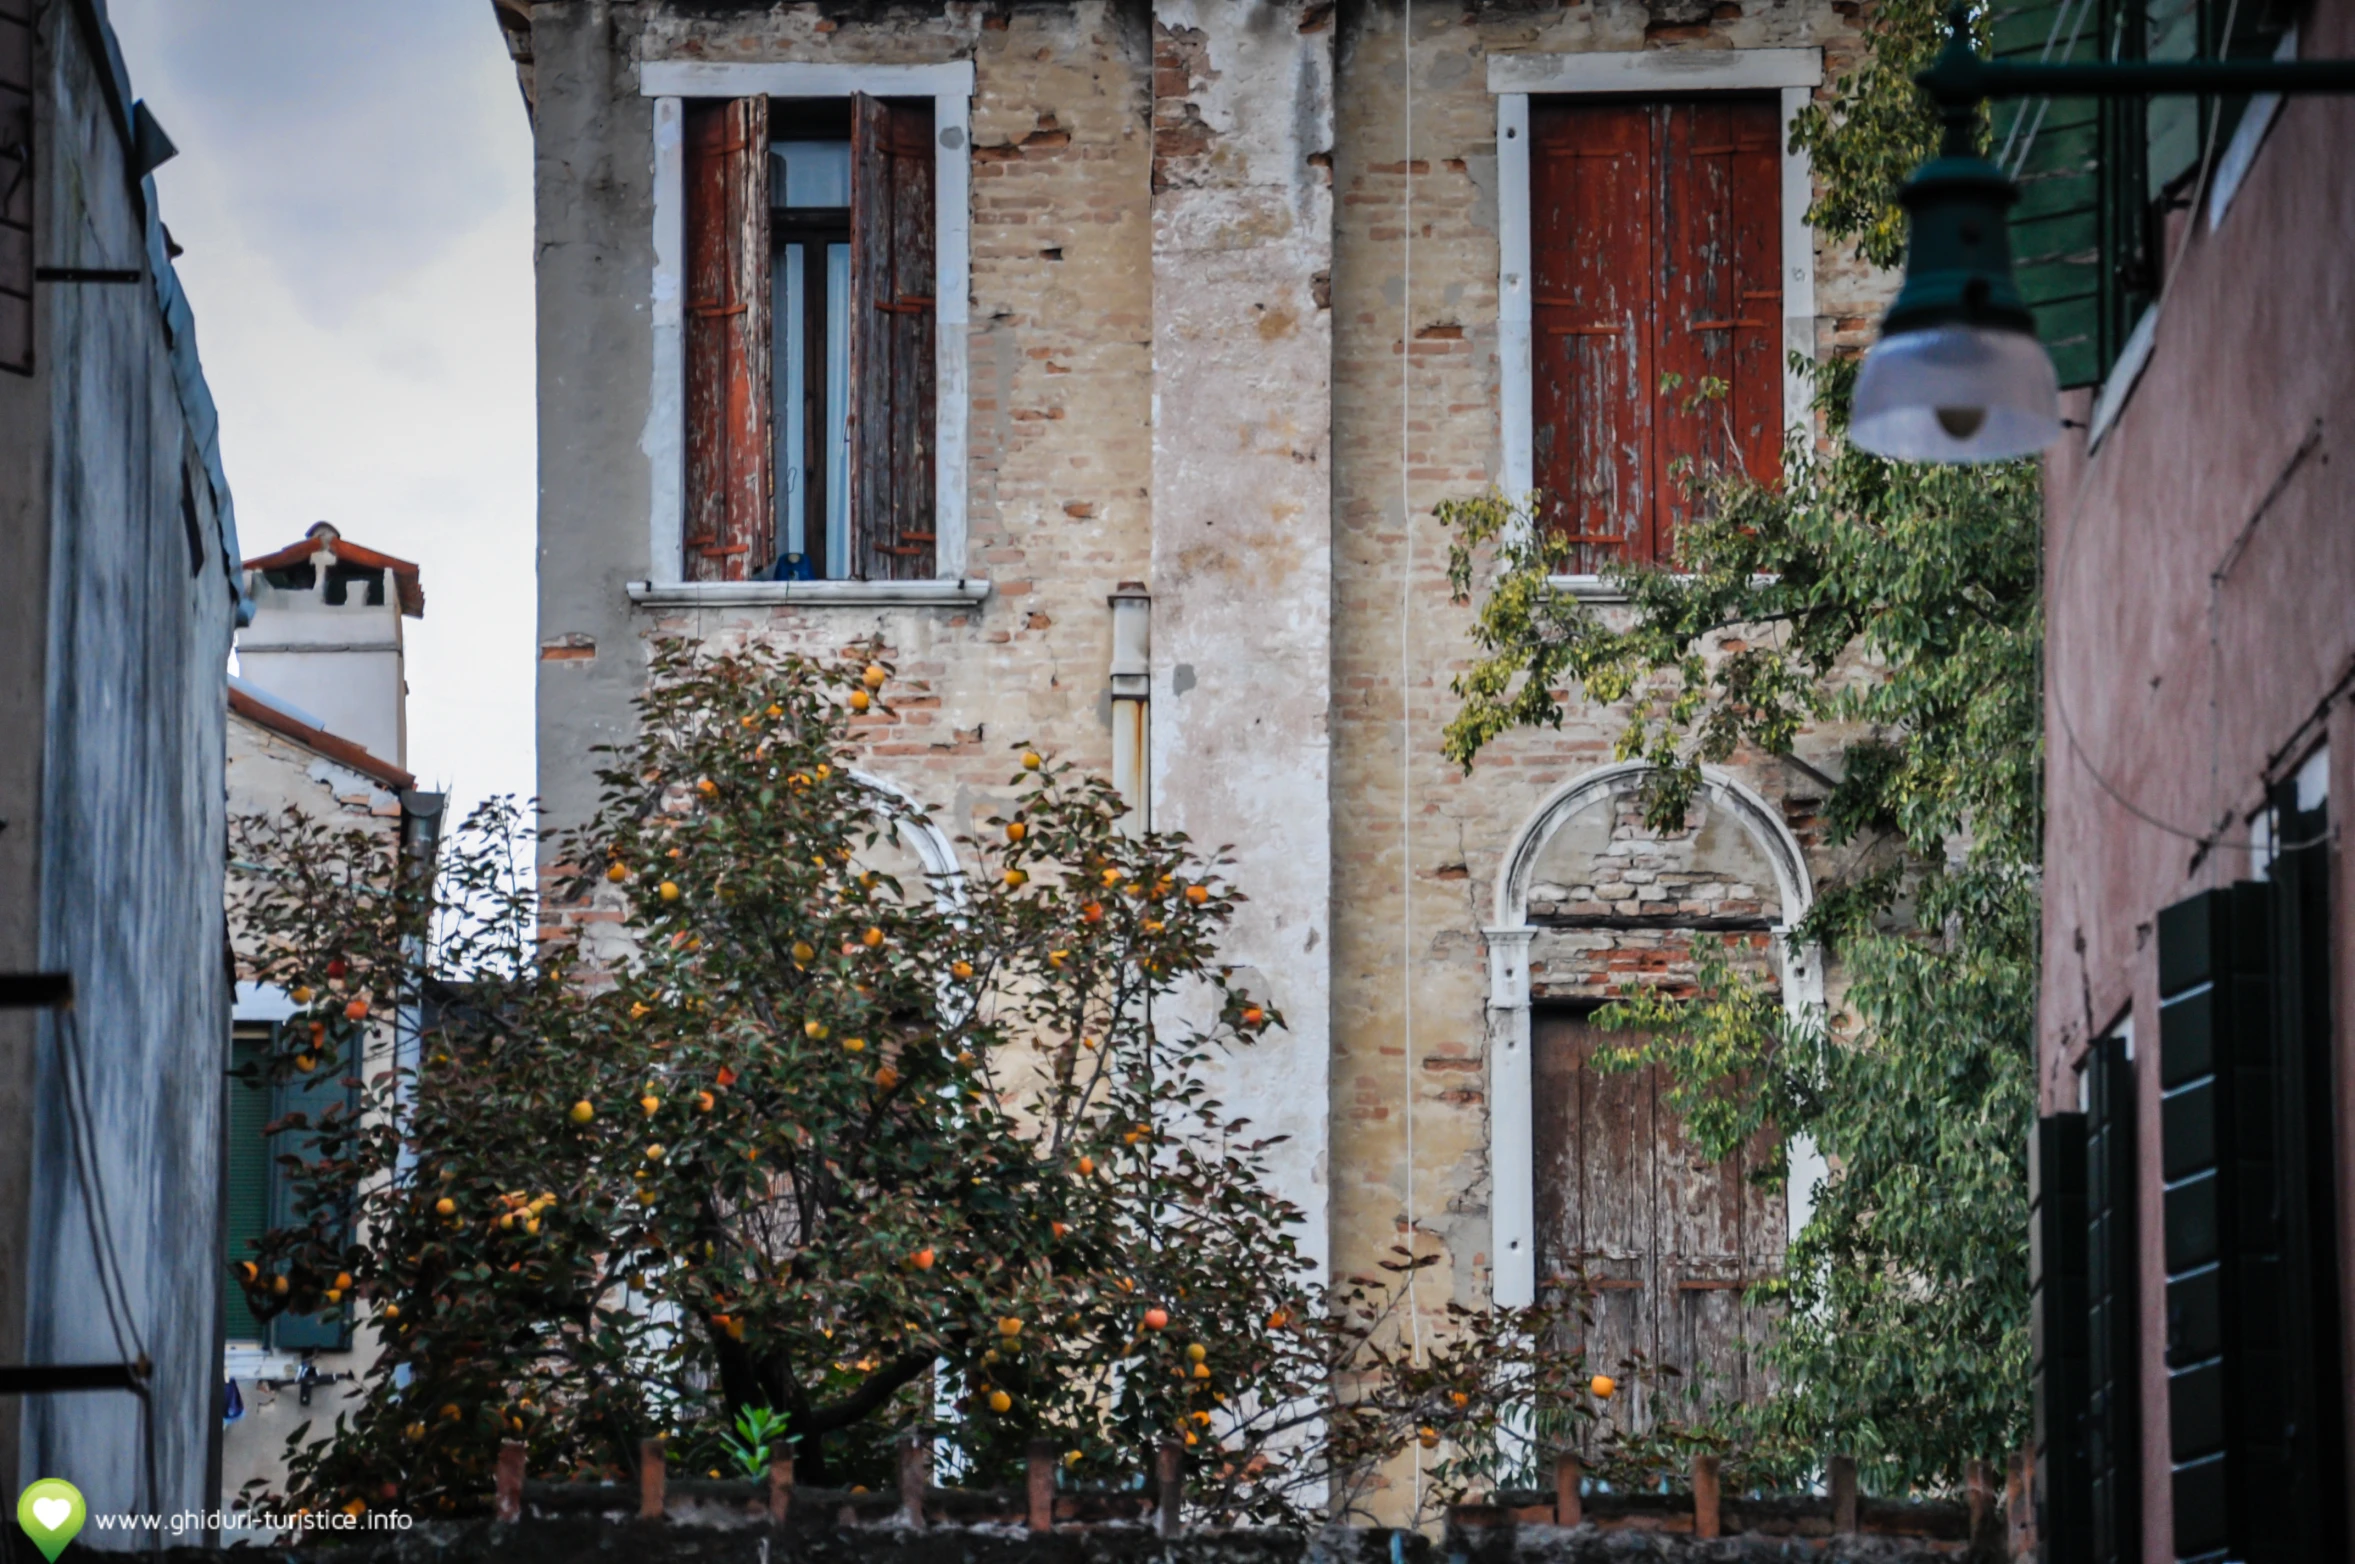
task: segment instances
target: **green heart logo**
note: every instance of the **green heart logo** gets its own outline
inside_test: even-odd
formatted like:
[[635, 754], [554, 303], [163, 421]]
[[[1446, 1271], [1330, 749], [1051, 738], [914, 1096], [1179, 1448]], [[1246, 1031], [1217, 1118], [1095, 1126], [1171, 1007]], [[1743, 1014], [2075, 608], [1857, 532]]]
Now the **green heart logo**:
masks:
[[18, 1522], [39, 1551], [53, 1564], [83, 1526], [87, 1515], [85, 1500], [73, 1484], [54, 1478], [35, 1481], [22, 1492], [17, 1509]]

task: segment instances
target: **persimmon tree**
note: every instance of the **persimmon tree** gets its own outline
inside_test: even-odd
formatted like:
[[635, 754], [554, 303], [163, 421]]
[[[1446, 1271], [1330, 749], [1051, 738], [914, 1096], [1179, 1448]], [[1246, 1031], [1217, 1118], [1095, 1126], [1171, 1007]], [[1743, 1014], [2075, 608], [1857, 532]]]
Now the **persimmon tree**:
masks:
[[656, 1432], [700, 1470], [743, 1409], [775, 1412], [804, 1483], [880, 1482], [898, 1430], [930, 1428], [972, 1482], [1010, 1477], [1032, 1439], [1053, 1439], [1073, 1480], [1126, 1479], [1166, 1440], [1188, 1451], [1190, 1500], [1208, 1518], [1269, 1520], [1348, 1510], [1400, 1447], [1448, 1441], [1470, 1475], [1521, 1407], [1575, 1419], [1590, 1392], [1565, 1333], [1524, 1313], [1478, 1316], [1420, 1358], [1397, 1349], [1389, 1279], [1311, 1286], [1298, 1212], [1269, 1179], [1270, 1142], [1215, 1099], [1205, 1081], [1213, 1054], [1251, 1046], [1283, 1020], [1218, 966], [1218, 942], [1243, 894], [1184, 836], [1130, 833], [1105, 783], [1017, 745], [1000, 807], [959, 842], [963, 874], [908, 868], [918, 813], [853, 770], [864, 726], [888, 716], [888, 667], [668, 642], [658, 649], [632, 741], [611, 752], [596, 817], [558, 841], [547, 909], [572, 935], [543, 939], [527, 841], [508, 808], [483, 812], [445, 844], [435, 875], [407, 877], [381, 846], [290, 818], [239, 822], [248, 976], [285, 987], [307, 1010], [262, 1072], [349, 1070], [328, 1019], [358, 999], [417, 1017], [412, 1060], [366, 1075], [367, 1108], [283, 1122], [300, 1218], [236, 1261], [257, 1310], [360, 1308], [379, 1345], [357, 1409], [293, 1443], [292, 1498], [433, 1510], [480, 1505], [499, 1444], [522, 1439], [535, 1472], [619, 1473]]

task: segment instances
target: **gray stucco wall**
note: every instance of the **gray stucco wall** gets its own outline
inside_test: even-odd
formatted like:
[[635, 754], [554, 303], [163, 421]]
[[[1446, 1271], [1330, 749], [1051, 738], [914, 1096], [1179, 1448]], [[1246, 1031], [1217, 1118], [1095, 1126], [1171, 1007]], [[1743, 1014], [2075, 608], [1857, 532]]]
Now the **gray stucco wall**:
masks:
[[[222, 896], [224, 673], [236, 605], [234, 528], [188, 310], [166, 258], [152, 183], [131, 178], [127, 85], [99, 6], [54, 0], [42, 18], [36, 139], [37, 256], [44, 265], [145, 269], [141, 282], [43, 284], [36, 333], [39, 373], [0, 386], [0, 426], [12, 439], [0, 486], [15, 572], [0, 580], [11, 660], [5, 686], [11, 757], [0, 773], [2, 836], [0, 962], [72, 973], [79, 1000], [71, 1018], [12, 1019], [0, 1044], [0, 1291], [0, 1362], [118, 1362], [144, 1351], [153, 1362], [154, 1491], [144, 1479], [138, 1402], [121, 1393], [41, 1397], [0, 1409], [19, 1449], [0, 1448], [0, 1478], [66, 1477], [96, 1510], [201, 1506], [216, 1425], [219, 1159], [230, 998]], [[93, 1243], [88, 1180], [76, 1166], [67, 1043], [78, 1035], [87, 1113], [83, 1126], [112, 1241]], [[109, 1309], [96, 1255], [111, 1246], [124, 1291]]]

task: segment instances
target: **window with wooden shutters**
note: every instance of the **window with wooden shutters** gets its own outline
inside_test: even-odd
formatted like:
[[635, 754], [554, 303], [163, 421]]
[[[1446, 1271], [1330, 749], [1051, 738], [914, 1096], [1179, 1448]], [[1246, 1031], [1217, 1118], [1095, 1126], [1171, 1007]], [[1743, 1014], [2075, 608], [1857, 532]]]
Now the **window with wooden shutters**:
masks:
[[715, 581], [755, 579], [773, 562], [769, 297], [768, 99], [755, 97], [692, 105], [684, 124], [687, 200], [685, 297], [687, 460], [684, 572], [689, 580]]
[[[2016, 99], [1990, 104], [1992, 155], [2013, 179], [2021, 196], [2009, 215], [2015, 276], [2064, 387], [2098, 384], [2110, 374], [2134, 328], [2160, 289], [2172, 214], [2181, 208], [2204, 145], [2225, 146], [2246, 99], [2120, 98], [2112, 99]], [[2265, 56], [2277, 46], [2290, 12], [2255, 0], [2004, 0], [1989, 9], [1990, 53], [1995, 59], [2033, 63]]]
[[35, 262], [34, 253], [33, 69], [35, 55], [31, 0], [0, 0], [0, 369], [29, 375], [34, 366], [33, 338]]
[[929, 578], [934, 570], [933, 449], [935, 334], [932, 113], [929, 103], [897, 104], [862, 95], [853, 99], [851, 245], [853, 282], [850, 366], [852, 405], [850, 502], [857, 574], [866, 579]]
[[692, 580], [930, 579], [936, 572], [936, 438], [935, 157], [932, 105], [857, 94], [830, 100], [745, 99], [695, 104], [687, 112], [687, 577]]
[[1691, 513], [1689, 485], [1701, 473], [1739, 471], [1765, 483], [1779, 477], [1783, 424], [1779, 106], [1773, 98], [1714, 93], [1693, 99], [1540, 101], [1532, 111], [1534, 474], [1547, 524], [1574, 545], [1573, 570], [1672, 560], [1676, 527]]
[[[320, 1068], [275, 1083], [234, 1072], [260, 1072], [278, 1047], [277, 1026], [244, 1024], [235, 1028], [228, 1093], [225, 1192], [225, 1258], [230, 1267], [254, 1257], [253, 1242], [270, 1230], [319, 1220], [331, 1231], [341, 1230], [347, 1221], [343, 1213], [303, 1211], [290, 1159], [311, 1160], [317, 1156], [318, 1126], [330, 1109], [340, 1109], [344, 1123], [361, 1110], [356, 1038], [340, 1044], [345, 1053], [336, 1068]], [[348, 1303], [325, 1313], [281, 1313], [265, 1321], [258, 1320], [233, 1277], [224, 1291], [224, 1335], [231, 1340], [256, 1340], [279, 1351], [344, 1350], [351, 1344], [351, 1310]], [[304, 1115], [308, 1128], [271, 1128], [296, 1112]]]

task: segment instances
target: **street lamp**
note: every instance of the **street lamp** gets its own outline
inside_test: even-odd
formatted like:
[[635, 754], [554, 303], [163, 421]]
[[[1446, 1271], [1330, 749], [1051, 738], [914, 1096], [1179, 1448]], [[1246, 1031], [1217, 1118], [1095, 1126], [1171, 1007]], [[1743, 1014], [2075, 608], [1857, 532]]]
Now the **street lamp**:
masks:
[[2166, 93], [2355, 92], [2355, 62], [2208, 61], [2025, 65], [1985, 62], [1970, 45], [1968, 7], [1950, 11], [1950, 37], [1938, 60], [1915, 78], [1937, 103], [1945, 127], [1939, 154], [1918, 169], [1899, 197], [1911, 223], [1903, 283], [1860, 370], [1852, 401], [1850, 439], [1862, 449], [1894, 459], [1959, 463], [2002, 460], [2035, 454], [2061, 432], [2056, 374], [2013, 279], [2005, 212], [2019, 195], [2008, 176], [1974, 150], [1979, 104], [1989, 98], [2039, 96], [2148, 96]]

